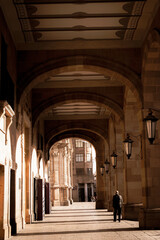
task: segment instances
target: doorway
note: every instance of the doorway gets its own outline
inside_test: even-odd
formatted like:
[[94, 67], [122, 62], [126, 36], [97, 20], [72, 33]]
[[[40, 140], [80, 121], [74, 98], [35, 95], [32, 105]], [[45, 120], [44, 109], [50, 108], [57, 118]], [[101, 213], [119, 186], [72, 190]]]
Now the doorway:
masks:
[[85, 202], [85, 195], [84, 188], [84, 184], [78, 184], [79, 200], [79, 202]]
[[11, 231], [11, 235], [16, 235], [16, 229], [15, 214], [15, 172], [12, 168], [11, 170], [10, 181], [10, 219]]
[[0, 235], [4, 234], [3, 233], [3, 217], [4, 201], [4, 168], [1, 164], [0, 166]]

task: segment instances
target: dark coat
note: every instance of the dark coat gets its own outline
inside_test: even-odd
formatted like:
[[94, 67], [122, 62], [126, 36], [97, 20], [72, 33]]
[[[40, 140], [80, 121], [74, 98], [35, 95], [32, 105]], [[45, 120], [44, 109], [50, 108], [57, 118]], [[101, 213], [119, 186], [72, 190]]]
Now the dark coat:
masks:
[[118, 209], [120, 206], [120, 198], [118, 194], [115, 194], [113, 197], [113, 208], [114, 208]]

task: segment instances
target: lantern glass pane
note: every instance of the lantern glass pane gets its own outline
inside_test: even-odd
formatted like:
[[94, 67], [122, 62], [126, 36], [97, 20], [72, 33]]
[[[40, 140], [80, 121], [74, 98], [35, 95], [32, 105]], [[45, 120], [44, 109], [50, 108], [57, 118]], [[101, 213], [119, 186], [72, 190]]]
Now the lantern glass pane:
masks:
[[152, 122], [152, 127], [151, 138], [155, 138], [156, 128], [156, 122]]
[[149, 120], [147, 122], [147, 130], [148, 138], [155, 138], [156, 126], [156, 121], [152, 122], [153, 121]]
[[105, 171], [108, 171], [109, 169], [109, 164], [105, 164]]
[[148, 138], [151, 138], [152, 134], [151, 135], [152, 130], [151, 132], [152, 127], [152, 123], [151, 120], [147, 120], [146, 124], [147, 126], [147, 130]]
[[112, 166], [116, 166], [116, 163], [117, 157], [112, 156], [111, 158]]
[[127, 156], [129, 152], [129, 143], [127, 141], [125, 144], [125, 150]]
[[129, 143], [128, 150], [128, 154], [131, 154], [132, 150], [132, 143]]
[[105, 174], [104, 173], [104, 168], [102, 167], [101, 166], [100, 171], [101, 175]]

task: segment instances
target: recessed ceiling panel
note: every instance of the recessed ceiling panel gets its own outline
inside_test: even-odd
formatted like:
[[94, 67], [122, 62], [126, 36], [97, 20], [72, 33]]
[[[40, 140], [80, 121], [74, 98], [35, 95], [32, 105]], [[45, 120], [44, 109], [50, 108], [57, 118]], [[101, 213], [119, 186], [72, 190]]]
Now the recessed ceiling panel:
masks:
[[[81, 30], [81, 26], [84, 27], [82, 26], [89, 28], [89, 27], [96, 28], [112, 28], [125, 27], [125, 22], [127, 23], [130, 20], [126, 18], [125, 17], [126, 21], [125, 21], [123, 25], [123, 22], [120, 22], [120, 18], [118, 17], [108, 17], [107, 19], [105, 18], [96, 18], [98, 19], [92, 18], [87, 19], [74, 19], [74, 21], [70, 18], [64, 19], [66, 18], [46, 19], [38, 19], [31, 21], [33, 23], [33, 27], [36, 29], [44, 29], [65, 28], [73, 28], [77, 26], [78, 29], [78, 25]], [[34, 26], [35, 23], [35, 28]]]
[[[21, 23], [22, 28], [26, 41], [32, 42], [33, 41], [37, 42], [39, 41], [43, 42], [52, 41], [65, 41], [78, 39], [91, 40], [122, 40], [124, 39], [129, 40], [133, 39], [134, 33], [137, 27], [138, 20], [141, 16], [145, 1], [110, 1], [106, 2], [102, 1], [97, 2], [91, 1], [87, 2], [75, 1], [75, 3], [71, 3], [70, 1], [66, 1], [58, 3], [54, 1], [45, 1], [41, 2], [27, 1], [18, 1], [14, 1], [19, 20]], [[129, 33], [125, 34], [129, 31]]]
[[52, 76], [48, 77], [45, 81], [35, 86], [35, 88], [59, 88], [82, 87], [91, 87], [89, 86], [95, 87], [122, 86], [122, 84], [121, 82], [114, 79], [114, 77], [106, 76], [103, 75], [95, 72], [83, 71], [76, 71], [74, 72], [66, 72]]
[[122, 32], [122, 34], [118, 36], [117, 31], [113, 30], [100, 30], [102, 31], [94, 30], [89, 31], [85, 30], [87, 31], [47, 31], [39, 32], [34, 34], [34, 39], [35, 37], [36, 41], [49, 41], [68, 40], [83, 39], [85, 40], [90, 39], [94, 40], [95, 39], [121, 39], [124, 34], [124, 32]]
[[110, 116], [110, 111], [103, 107], [98, 106], [91, 103], [83, 102], [77, 102], [73, 103], [63, 104], [48, 111], [46, 111], [45, 116], [45, 118], [62, 119], [66, 118], [64, 117], [74, 118], [72, 119], [76, 118], [76, 116], [80, 117], [81, 116], [84, 118], [92, 117], [97, 118], [108, 118], [109, 114]]
[[[17, 49], [22, 50], [61, 49], [85, 49], [93, 47], [98, 48], [104, 48], [117, 47], [121, 48], [128, 47], [140, 47], [144, 40], [150, 27], [157, 10], [160, 5], [160, 0], [75, 0], [12, 0], [14, 1], [6, 0], [1, 2], [1, 7], [8, 24]], [[95, 41], [93, 45], [91, 44]]]
[[[42, 16], [51, 15], [49, 16], [58, 15], [64, 15], [68, 14], [71, 15], [79, 12], [87, 14], [114, 14], [118, 12], [120, 14], [128, 13], [131, 9], [133, 6], [133, 2], [129, 7], [124, 8], [124, 2], [105, 2], [105, 3], [100, 1], [97, 5], [97, 3], [74, 4], [72, 4], [68, 3], [68, 4], [63, 3], [59, 4], [38, 4], [28, 5], [27, 7], [29, 14], [29, 16], [39, 15]], [[126, 3], [126, 7], [127, 5], [129, 3]]]

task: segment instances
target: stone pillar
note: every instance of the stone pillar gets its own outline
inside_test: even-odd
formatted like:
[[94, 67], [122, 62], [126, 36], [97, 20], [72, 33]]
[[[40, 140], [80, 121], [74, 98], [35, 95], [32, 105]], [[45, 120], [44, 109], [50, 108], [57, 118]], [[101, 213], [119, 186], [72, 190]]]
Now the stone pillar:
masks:
[[[143, 142], [145, 145], [145, 150], [144, 148], [145, 155], [143, 159], [142, 166], [142, 183], [143, 203], [143, 207], [141, 207], [139, 217], [139, 227], [142, 229], [160, 229], [160, 200], [159, 202], [160, 196], [160, 191], [158, 190], [160, 185], [160, 163], [159, 159], [160, 153], [160, 146], [155, 144], [151, 145], [150, 145], [148, 141], [147, 137], [146, 135], [144, 140], [143, 138]], [[158, 136], [158, 132], [160, 129], [160, 123], [158, 123], [157, 134], [157, 138]]]
[[[159, 189], [160, 183], [160, 145], [159, 147], [160, 141], [160, 121], [157, 122], [156, 138], [153, 144], [154, 145], [150, 145], [147, 138], [146, 129], [143, 124], [143, 138], [142, 136], [143, 155], [141, 167], [142, 171], [142, 194], [143, 206], [140, 211], [139, 226], [144, 229], [160, 229], [160, 193]], [[154, 111], [154, 109], [160, 110], [160, 84], [159, 86], [160, 72], [160, 36], [158, 30], [153, 30], [149, 35], [144, 49], [143, 60], [142, 78], [143, 88], [143, 108], [145, 109], [143, 113], [143, 117], [146, 117], [148, 114], [148, 109], [150, 108], [153, 110], [153, 114], [158, 118], [160, 117], [159, 112]]]
[[93, 198], [94, 196], [94, 184], [92, 182], [91, 187], [91, 192]]
[[72, 192], [72, 187], [70, 187], [69, 190], [69, 199], [71, 205], [73, 203]]
[[132, 144], [132, 154], [130, 158], [131, 159], [128, 159], [124, 151], [124, 162], [125, 170], [124, 168], [125, 178], [124, 185], [126, 189], [124, 189], [125, 191], [124, 190], [125, 195], [122, 197], [124, 198], [123, 217], [125, 219], [134, 220], [138, 220], [139, 214], [139, 210], [142, 205], [142, 189], [141, 166], [141, 153], [142, 145], [141, 136], [141, 132], [140, 128], [142, 119], [139, 118], [139, 112], [140, 110], [138, 108], [137, 101], [134, 95], [130, 90], [126, 88], [126, 92], [125, 97], [126, 95], [124, 111], [125, 117], [124, 123], [125, 133], [124, 139], [125, 137], [126, 139], [127, 133], [131, 136], [129, 137], [134, 141]]
[[53, 206], [60, 206], [60, 189], [55, 187], [53, 189]]
[[21, 131], [21, 212], [22, 224], [22, 228], [26, 227], [25, 226], [25, 167], [24, 154], [25, 156], [24, 151], [24, 141], [23, 126], [23, 118], [22, 116]]
[[51, 161], [52, 163], [52, 167], [53, 165], [52, 169], [53, 173], [52, 177], [53, 179], [52, 184], [52, 188], [51, 188], [53, 192], [52, 193], [53, 198], [52, 200], [53, 206], [59, 206], [60, 204], [60, 199], [59, 184], [59, 154], [58, 150], [54, 149], [54, 150]]
[[10, 140], [10, 132], [9, 130], [12, 123], [12, 119], [14, 115], [14, 112], [10, 106], [7, 102], [8, 101], [0, 101], [0, 123], [1, 121], [0, 128], [0, 151], [1, 155], [0, 160], [0, 239], [6, 239], [10, 237], [11, 236], [10, 215], [10, 168], [12, 165], [12, 160]]
[[4, 239], [5, 237], [5, 230], [3, 226], [4, 212], [4, 166], [0, 165], [0, 239]]
[[105, 159], [104, 148], [105, 150], [103, 142], [99, 141], [98, 144], [99, 148], [96, 152], [96, 158], [97, 162], [96, 166], [97, 170], [97, 194], [96, 209], [105, 209], [106, 207], [105, 200], [106, 202], [106, 190], [105, 179], [104, 175], [102, 176], [100, 172], [100, 168], [104, 163]]
[[[113, 211], [113, 206], [112, 202], [113, 196], [117, 187], [117, 169], [114, 169], [112, 166], [111, 159], [111, 155], [113, 152], [114, 150], [117, 154], [116, 149], [116, 131], [115, 122], [115, 118], [112, 114], [109, 120], [108, 135], [109, 133], [108, 140], [108, 159], [110, 163], [110, 166], [108, 176], [107, 176], [106, 177], [106, 181], [108, 189], [108, 194], [107, 203], [108, 211]], [[107, 177], [108, 177], [108, 181], [107, 182]]]
[[83, 184], [86, 186], [84, 186], [85, 188], [85, 202], [88, 202], [88, 192], [87, 183]]
[[68, 144], [67, 140], [63, 140], [58, 142], [51, 148], [51, 151], [54, 155], [51, 160], [51, 166], [53, 165], [51, 177], [51, 182], [52, 196], [53, 196], [51, 200], [54, 207], [54, 205], [68, 206], [71, 202], [72, 204], [72, 194], [70, 194], [71, 182], [71, 172], [70, 167], [71, 163], [71, 152], [68, 148], [69, 142]]
[[26, 201], [25, 208], [25, 219], [26, 223], [31, 223], [31, 219], [30, 198], [31, 191], [30, 186], [30, 166], [31, 168], [30, 164], [29, 147], [29, 128], [25, 128], [25, 132], [24, 130], [25, 136], [25, 140], [24, 138], [25, 142], [24, 141], [25, 149], [25, 167], [24, 165], [25, 169], [25, 196], [26, 194], [25, 199], [25, 203]]
[[69, 191], [68, 187], [66, 187], [62, 189], [63, 195], [62, 199], [64, 200], [61, 200], [61, 205], [65, 206], [69, 206], [70, 205], [69, 196]]

